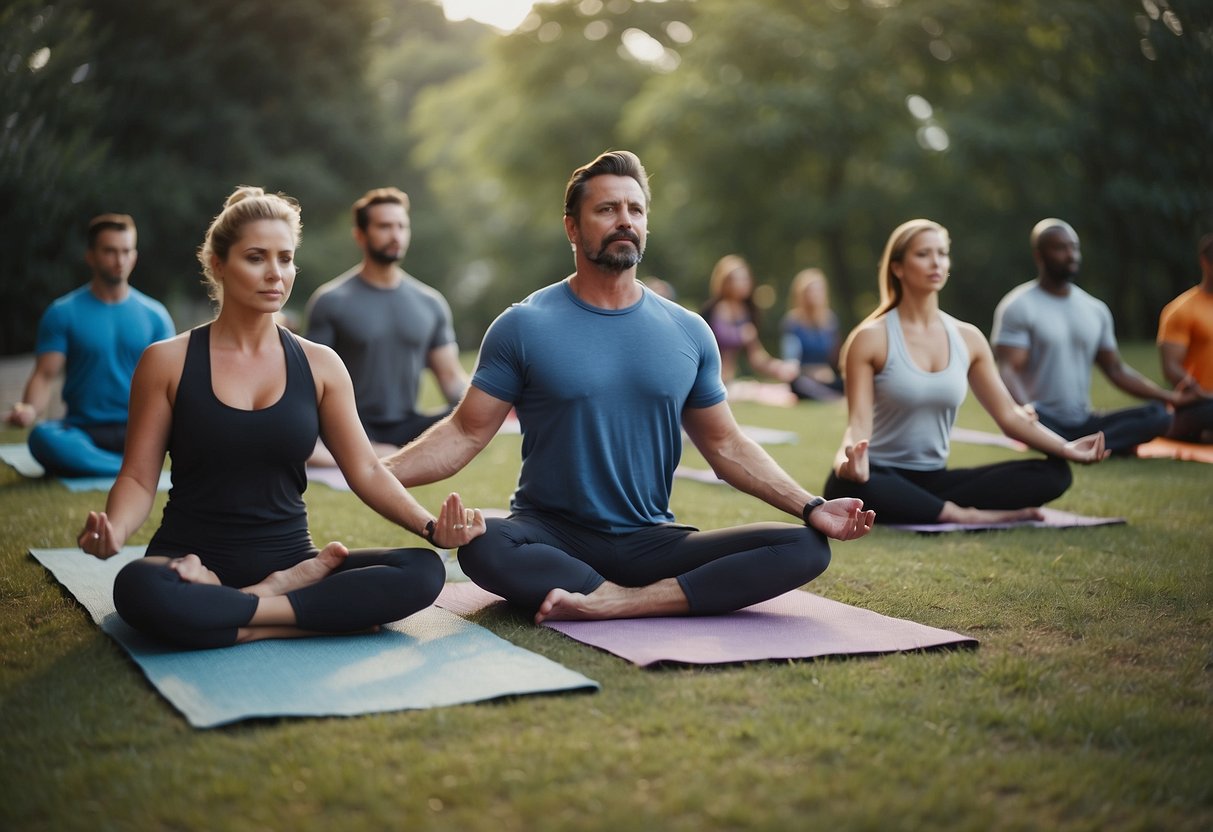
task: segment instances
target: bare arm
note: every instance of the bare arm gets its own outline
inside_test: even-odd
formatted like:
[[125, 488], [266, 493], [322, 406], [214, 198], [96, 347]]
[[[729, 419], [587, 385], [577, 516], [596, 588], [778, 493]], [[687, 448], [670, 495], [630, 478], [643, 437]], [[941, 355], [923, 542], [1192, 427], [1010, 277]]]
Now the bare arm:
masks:
[[461, 546], [484, 531], [483, 518], [476, 512], [476, 522], [460, 522], [465, 510], [457, 494], [452, 494], [439, 512], [432, 513], [422, 506], [388, 470], [376, 454], [358, 417], [352, 383], [348, 372], [336, 353], [325, 347], [304, 343], [317, 383], [318, 406], [322, 438], [352, 489], [363, 502], [383, 517], [424, 538], [427, 524], [436, 518], [440, 526], [432, 542], [445, 546]]
[[469, 463], [494, 437], [512, 408], [510, 403], [497, 399], [472, 385], [451, 414], [385, 460], [386, 467], [403, 485], [410, 486], [430, 483], [452, 476]]
[[139, 361], [132, 379], [126, 444], [121, 469], [109, 493], [104, 512], [90, 512], [78, 541], [83, 551], [105, 559], [118, 552], [129, 538], [146, 520], [153, 504], [164, 462], [171, 425], [175, 386], [184, 362], [187, 334], [149, 346]]
[[[802, 510], [814, 496], [798, 484], [755, 442], [744, 435], [738, 426], [726, 401], [707, 408], [688, 408], [683, 412], [682, 423], [688, 435], [719, 477], [734, 487], [800, 519]], [[812, 511], [808, 519], [813, 527], [831, 537], [842, 540], [854, 539], [869, 532], [874, 521], [874, 513], [861, 511], [862, 501], [850, 497], [827, 502]]]
[[458, 346], [453, 342], [428, 351], [427, 364], [433, 373], [444, 396], [448, 403], [453, 404], [458, 402], [468, 387], [468, 377], [459, 360]]
[[25, 386], [21, 402], [15, 403], [6, 417], [6, 422], [19, 427], [30, 427], [39, 417], [44, 415], [49, 407], [53, 386], [62, 373], [66, 363], [66, 356], [59, 352], [45, 352], [37, 356], [34, 368]]
[[960, 324], [960, 331], [970, 355], [968, 380], [976, 398], [1005, 434], [1043, 452], [1081, 463], [1097, 462], [1107, 456], [1104, 446], [1103, 435], [1099, 433], [1069, 442], [1044, 426], [1014, 401], [996, 370], [993, 354], [983, 334], [970, 324]]
[[1029, 359], [1029, 352], [1027, 348], [998, 345], [994, 349], [999, 374], [1004, 385], [1015, 402], [1021, 405], [1030, 404], [1031, 398], [1027, 391], [1023, 378]]
[[1193, 377], [1188, 374], [1183, 366], [1183, 361], [1186, 356], [1187, 348], [1183, 345], [1164, 341], [1159, 343], [1159, 348], [1162, 370], [1164, 377], [1176, 390], [1191, 389], [1204, 398], [1213, 397], [1213, 391], [1207, 390], [1200, 386]]
[[1096, 354], [1096, 363], [1104, 373], [1111, 383], [1124, 392], [1142, 399], [1153, 399], [1177, 406], [1190, 404], [1199, 397], [1190, 390], [1166, 390], [1144, 376], [1124, 362], [1117, 350], [1103, 349]]
[[792, 381], [799, 373], [799, 363], [777, 359], [772, 356], [766, 351], [758, 337], [756, 328], [751, 324], [747, 324], [747, 334], [745, 348], [749, 364], [757, 373], [783, 381]]
[[868, 481], [869, 471], [867, 449], [871, 438], [874, 406], [874, 376], [883, 365], [887, 355], [887, 334], [882, 322], [873, 322], [858, 329], [850, 336], [843, 351], [845, 364], [845, 387], [848, 409], [848, 423], [835, 457], [833, 470], [841, 478], [862, 483]]

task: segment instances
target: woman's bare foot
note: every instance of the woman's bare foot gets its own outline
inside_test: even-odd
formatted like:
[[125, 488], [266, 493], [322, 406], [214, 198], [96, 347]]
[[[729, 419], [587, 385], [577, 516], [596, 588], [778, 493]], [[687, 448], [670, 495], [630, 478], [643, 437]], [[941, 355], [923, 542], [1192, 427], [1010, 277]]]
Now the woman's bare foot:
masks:
[[1044, 511], [1039, 507], [1032, 507], [1020, 509], [981, 509], [959, 506], [949, 501], [945, 505], [936, 522], [944, 523], [982, 524], [1012, 522], [1034, 520], [1040, 520], [1044, 518]]
[[606, 581], [590, 594], [575, 593], [559, 588], [552, 589], [541, 604], [535, 616], [536, 625], [548, 620], [597, 620], [686, 614], [690, 608], [685, 595], [675, 579], [665, 579], [645, 587], [629, 588]]
[[249, 626], [238, 628], [237, 633], [236, 643], [240, 644], [258, 640], [345, 635], [373, 634], [380, 631], [380, 625], [374, 625], [365, 629], [347, 633], [328, 633], [303, 630], [297, 627], [289, 625], [269, 625], [265, 626]]
[[221, 585], [221, 581], [215, 573], [204, 566], [199, 558], [194, 554], [189, 554], [183, 557], [171, 559], [168, 563], [169, 567], [176, 572], [183, 581], [190, 583], [202, 584]]
[[284, 595], [292, 591], [310, 586], [325, 578], [341, 565], [349, 554], [349, 550], [341, 542], [330, 542], [313, 558], [303, 561], [288, 569], [275, 572], [256, 585], [245, 587], [243, 591], [259, 597], [270, 597]]

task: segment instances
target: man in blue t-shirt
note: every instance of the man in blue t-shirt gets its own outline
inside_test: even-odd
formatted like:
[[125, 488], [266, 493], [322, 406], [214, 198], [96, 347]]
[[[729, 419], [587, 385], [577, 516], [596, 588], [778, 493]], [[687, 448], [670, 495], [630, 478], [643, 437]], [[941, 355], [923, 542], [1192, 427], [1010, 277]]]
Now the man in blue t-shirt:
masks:
[[66, 418], [35, 425], [28, 440], [31, 453], [50, 473], [68, 476], [116, 476], [120, 467], [125, 438], [131, 377], [145, 347], [176, 333], [165, 306], [128, 285], [137, 258], [135, 222], [128, 215], [104, 214], [90, 221], [85, 259], [93, 273], [90, 282], [55, 300], [42, 316], [37, 333], [35, 365], [21, 399], [6, 416], [9, 423], [21, 427], [31, 427], [48, 410], [55, 382], [64, 375], [62, 394], [66, 407]]
[[[811, 581], [829, 565], [828, 537], [847, 541], [870, 531], [875, 515], [854, 498], [825, 501], [800, 487], [755, 443], [742, 434], [726, 402], [716, 343], [704, 319], [645, 288], [635, 275], [645, 248], [649, 202], [647, 175], [634, 153], [612, 150], [574, 171], [565, 192], [564, 225], [575, 256], [576, 272], [505, 310], [486, 333], [470, 389], [450, 417], [388, 459], [386, 464], [406, 486], [431, 482], [455, 474], [485, 447], [514, 407], [522, 429], [522, 466], [508, 519], [489, 519], [487, 533], [459, 551], [461, 567], [475, 583], [535, 613], [535, 620], [725, 613], [768, 599]], [[722, 480], [802, 520], [801, 524], [765, 523], [705, 532], [677, 523], [668, 507], [673, 475], [681, 454], [683, 429]]]

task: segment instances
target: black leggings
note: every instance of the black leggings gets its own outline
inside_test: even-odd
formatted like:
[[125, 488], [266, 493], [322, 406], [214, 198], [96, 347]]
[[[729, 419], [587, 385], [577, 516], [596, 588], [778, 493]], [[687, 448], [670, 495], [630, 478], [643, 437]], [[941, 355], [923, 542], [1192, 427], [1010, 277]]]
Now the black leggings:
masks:
[[476, 584], [507, 599], [511, 603], [534, 612], [553, 587], [589, 594], [607, 580], [628, 587], [646, 586], [666, 578], [677, 578], [694, 614], [722, 613], [736, 610], [798, 588], [822, 574], [830, 562], [830, 548], [824, 535], [804, 526], [781, 523], [762, 523], [704, 532], [685, 525], [665, 524], [622, 535], [594, 531], [550, 514], [530, 512], [487, 521], [487, 532], [459, 550], [460, 566]]
[[[352, 551], [341, 566], [316, 584], [286, 594], [296, 614], [296, 626], [303, 630], [325, 633], [352, 632], [401, 619], [433, 603], [445, 582], [445, 568], [435, 551], [419, 549], [367, 549]], [[258, 598], [232, 587], [185, 582], [165, 563], [144, 558], [125, 565], [116, 576], [113, 593], [116, 610], [124, 621], [146, 635], [184, 647], [211, 648], [235, 644], [238, 629], [248, 624], [258, 606]]]
[[867, 483], [860, 483], [840, 478], [831, 472], [822, 494], [828, 498], [855, 497], [864, 500], [864, 509], [875, 509], [877, 522], [897, 524], [936, 524], [947, 500], [960, 506], [982, 509], [1016, 509], [1039, 506], [1060, 496], [1072, 484], [1072, 474], [1066, 461], [1056, 456], [1036, 459], [1010, 461], [971, 468], [924, 471], [872, 465]]
[[1101, 430], [1105, 434], [1105, 448], [1115, 454], [1131, 454], [1138, 445], [1167, 433], [1172, 426], [1173, 416], [1160, 401], [1152, 401], [1145, 404], [1111, 411], [1094, 412], [1083, 422], [1076, 424], [1062, 423], [1047, 411], [1037, 408], [1039, 422], [1068, 440], [1074, 440]]

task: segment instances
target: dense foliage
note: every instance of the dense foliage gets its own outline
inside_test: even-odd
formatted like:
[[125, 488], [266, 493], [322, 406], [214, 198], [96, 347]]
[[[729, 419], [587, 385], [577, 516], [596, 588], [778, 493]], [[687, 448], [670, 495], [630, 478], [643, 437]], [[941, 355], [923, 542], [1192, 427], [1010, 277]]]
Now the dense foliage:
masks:
[[337, 9], [322, 1], [216, 0], [201, 5], [159, 0], [16, 0], [0, 13], [0, 201], [6, 211], [0, 255], [0, 352], [27, 350], [42, 306], [81, 279], [82, 224], [102, 209], [131, 212], [141, 225], [137, 284], [170, 302], [180, 318], [206, 312], [192, 257], [206, 223], [230, 188], [241, 181], [283, 190], [302, 199], [307, 230], [293, 309], [299, 311], [311, 289], [354, 262], [347, 205], [367, 187], [396, 183], [413, 196], [415, 238], [406, 266], [452, 299], [463, 344], [472, 346], [501, 307], [572, 268], [558, 215], [564, 182], [573, 167], [611, 146], [639, 151], [653, 177], [652, 238], [644, 269], [673, 283], [689, 306], [703, 297], [711, 264], [725, 252], [745, 254], [778, 305], [795, 271], [811, 264], [826, 268], [844, 322], [851, 323], [873, 304], [875, 260], [890, 228], [910, 216], [930, 216], [952, 229], [955, 264], [944, 307], [985, 327], [1001, 294], [1034, 274], [1026, 236], [1036, 219], [1056, 214], [1073, 222], [1085, 242], [1084, 284], [1111, 303], [1122, 336], [1150, 337], [1161, 305], [1196, 279], [1194, 240], [1213, 225], [1213, 6], [1200, 0], [1026, 0], [994, 4], [947, 0], [578, 0], [539, 5], [519, 30], [505, 37], [477, 24], [449, 24], [432, 0], [347, 0]]

